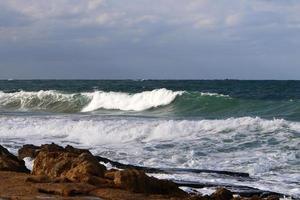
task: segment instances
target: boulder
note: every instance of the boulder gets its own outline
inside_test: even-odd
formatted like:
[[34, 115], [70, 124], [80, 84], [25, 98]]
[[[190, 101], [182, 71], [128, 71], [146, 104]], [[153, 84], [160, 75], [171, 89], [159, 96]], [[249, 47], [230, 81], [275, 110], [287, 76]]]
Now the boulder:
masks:
[[38, 153], [38, 151], [40, 148], [40, 147], [30, 144], [25, 144], [27, 145], [23, 145], [18, 151], [18, 158], [20, 159], [24, 159], [26, 157], [35, 158]]
[[234, 197], [233, 196], [232, 192], [224, 188], [218, 188], [211, 196], [212, 199], [217, 200], [230, 200]]
[[64, 150], [58, 149], [58, 151], [52, 151], [52, 148], [50, 151], [42, 150], [39, 152], [34, 162], [32, 173], [33, 175], [46, 176], [53, 178], [66, 178], [71, 181], [76, 182], [87, 182], [87, 177], [95, 176], [98, 177], [103, 177], [106, 167], [100, 164], [94, 156], [90, 153], [81, 153], [81, 154], [66, 152]]
[[131, 192], [141, 193], [156, 194], [178, 195], [183, 195], [186, 193], [184, 192], [178, 188], [176, 184], [170, 181], [164, 180], [160, 180], [156, 178], [147, 176], [144, 172], [139, 170], [133, 169], [127, 169], [122, 171], [118, 171], [114, 173], [114, 183], [116, 187], [127, 190]]
[[40, 151], [51, 152], [65, 151], [64, 148], [54, 143], [50, 143], [52, 144], [44, 144], [40, 146]]
[[0, 170], [3, 171], [10, 171], [23, 172], [27, 173], [30, 171], [26, 168], [25, 163], [23, 160], [19, 160], [17, 157], [10, 153], [7, 149], [0, 145]]
[[64, 148], [54, 143], [50, 143], [52, 144], [44, 144], [40, 146], [37, 146], [30, 144], [23, 145], [22, 148], [18, 150], [18, 155], [19, 159], [24, 159], [25, 157], [29, 157], [34, 158], [37, 156], [40, 151], [51, 152], [68, 152], [78, 154], [78, 155], [82, 153], [89, 153], [89, 151], [85, 149], [78, 149], [68, 145]]

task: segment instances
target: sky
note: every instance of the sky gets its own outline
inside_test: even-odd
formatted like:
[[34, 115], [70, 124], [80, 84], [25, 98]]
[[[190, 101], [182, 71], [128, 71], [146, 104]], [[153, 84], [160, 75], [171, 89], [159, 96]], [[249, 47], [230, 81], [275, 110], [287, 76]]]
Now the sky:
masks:
[[129, 0], [125, 1], [115, 0], [0, 0], [0, 79], [146, 79], [296, 79], [300, 79], [300, 0], [295, 0], [148, 0]]

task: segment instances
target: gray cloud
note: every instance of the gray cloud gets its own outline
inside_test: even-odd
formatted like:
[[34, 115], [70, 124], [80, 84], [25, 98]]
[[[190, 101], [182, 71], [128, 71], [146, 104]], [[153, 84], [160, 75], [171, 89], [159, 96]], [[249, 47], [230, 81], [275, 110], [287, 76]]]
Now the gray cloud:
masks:
[[51, 0], [2, 0], [0, 4], [0, 78], [175, 78], [231, 78], [254, 79], [299, 79], [300, 75], [299, 58], [300, 42], [300, 2], [295, 0], [281, 1], [255, 0], [251, 1], [225, 0], [212, 1], [208, 0], [188, 0], [184, 1], [162, 0], [158, 2], [146, 0], [131, 0], [126, 2], [111, 0], [63, 0], [59, 1]]

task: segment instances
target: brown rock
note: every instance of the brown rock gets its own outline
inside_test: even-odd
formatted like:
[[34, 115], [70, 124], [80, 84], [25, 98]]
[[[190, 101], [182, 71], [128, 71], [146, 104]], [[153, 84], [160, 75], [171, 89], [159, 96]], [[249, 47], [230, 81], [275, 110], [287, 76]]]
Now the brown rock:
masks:
[[23, 145], [18, 151], [18, 158], [21, 159], [25, 159], [23, 158], [28, 157], [35, 158], [37, 154], [39, 149], [40, 149], [40, 147], [30, 144], [25, 144], [27, 145]]
[[179, 196], [166, 195], [154, 194], [134, 193], [132, 193], [132, 192], [120, 189], [106, 188], [98, 188], [90, 192], [90, 195], [92, 195], [102, 198], [100, 199], [119, 200], [190, 200], [190, 199], [185, 197]]
[[89, 183], [89, 184], [97, 186], [102, 188], [105, 187], [114, 188], [115, 186], [113, 180], [111, 180], [95, 176], [86, 176], [81, 179], [81, 182]]
[[95, 189], [95, 187], [88, 184], [76, 183], [77, 184], [71, 183], [63, 184], [45, 184], [37, 186], [38, 192], [44, 193], [51, 194], [66, 196], [85, 195], [87, 194], [94, 189]]
[[51, 152], [66, 152], [78, 154], [85, 153], [90, 153], [88, 150], [84, 149], [78, 149], [68, 145], [64, 148], [54, 143], [50, 143], [52, 144], [44, 144], [40, 146], [36, 146], [31, 144], [22, 145], [24, 146], [22, 148], [18, 150], [18, 157], [21, 159], [28, 157], [34, 158], [37, 156], [40, 151]]
[[52, 144], [44, 144], [40, 146], [40, 151], [51, 152], [65, 151], [64, 148], [54, 143], [50, 143]]
[[177, 187], [177, 185], [170, 181], [155, 179], [157, 178], [147, 176], [143, 171], [132, 169], [125, 169], [127, 170], [119, 171], [115, 172], [114, 181], [115, 185], [120, 188], [125, 189], [132, 192], [142, 193], [157, 194], [165, 194], [180, 195], [184, 195], [185, 193]]
[[79, 154], [86, 153], [91, 153], [89, 151], [85, 149], [81, 149], [75, 148], [69, 145], [67, 145], [64, 149], [64, 151], [71, 153]]
[[49, 183], [53, 181], [47, 176], [30, 176], [25, 179], [26, 182], [37, 183]]
[[230, 200], [234, 197], [233, 196], [232, 192], [224, 188], [218, 188], [211, 196], [213, 199], [218, 200]]
[[265, 199], [268, 200], [279, 200], [280, 198], [281, 197], [274, 195], [270, 195], [272, 196], [269, 196]]
[[0, 145], [0, 170], [3, 171], [9, 171], [24, 172], [28, 173], [30, 171], [25, 167], [25, 163], [23, 160], [19, 160], [17, 157], [10, 153], [7, 149]]
[[119, 170], [113, 169], [109, 169], [111, 170], [107, 170], [104, 175], [105, 178], [110, 180], [114, 180], [115, 176], [115, 173]]
[[94, 176], [103, 177], [106, 169], [105, 166], [101, 165], [94, 156], [90, 153], [83, 153], [79, 154], [60, 151], [53, 152], [53, 151], [48, 152], [43, 149], [37, 156], [34, 162], [32, 173], [34, 175], [43, 175], [48, 176], [51, 178], [66, 178], [72, 181], [76, 182], [80, 182], [84, 181], [86, 176]]
[[259, 195], [255, 195], [249, 198], [251, 200], [262, 200], [264, 199], [258, 196]]
[[71, 182], [68, 179], [64, 178], [50, 178], [47, 176], [30, 176], [25, 179], [26, 182], [37, 183], [66, 183]]

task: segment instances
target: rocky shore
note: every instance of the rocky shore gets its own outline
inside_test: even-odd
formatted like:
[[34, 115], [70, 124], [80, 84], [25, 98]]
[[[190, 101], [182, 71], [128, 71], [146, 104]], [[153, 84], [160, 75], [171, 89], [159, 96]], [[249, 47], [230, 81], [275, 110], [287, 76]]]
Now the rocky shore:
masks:
[[[0, 145], [0, 199], [104, 199], [115, 200], [119, 199], [126, 200], [142, 200], [146, 199], [153, 200], [165, 200], [169, 199], [176, 200], [228, 200], [232, 199], [239, 200], [258, 200], [262, 199], [269, 200], [275, 200], [279, 199], [279, 195], [270, 194], [262, 196], [255, 195], [248, 197], [238, 195], [224, 188], [219, 188], [211, 195], [202, 195], [198, 193], [188, 193], [180, 189], [178, 184], [168, 180], [162, 180], [146, 175], [147, 168], [136, 167], [115, 162], [115, 165], [123, 166], [123, 170], [117, 169], [108, 169], [98, 161], [104, 161], [109, 162], [109, 159], [104, 158], [92, 155], [88, 150], [74, 148], [71, 146], [62, 147], [55, 144], [45, 144], [40, 146], [28, 145], [24, 145], [18, 152], [18, 156], [13, 155], [7, 149]], [[25, 167], [25, 163], [23, 159], [29, 157], [34, 159], [33, 167], [31, 171]]]

